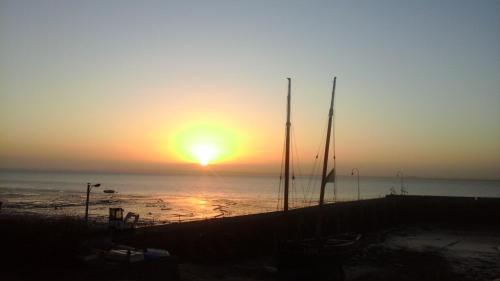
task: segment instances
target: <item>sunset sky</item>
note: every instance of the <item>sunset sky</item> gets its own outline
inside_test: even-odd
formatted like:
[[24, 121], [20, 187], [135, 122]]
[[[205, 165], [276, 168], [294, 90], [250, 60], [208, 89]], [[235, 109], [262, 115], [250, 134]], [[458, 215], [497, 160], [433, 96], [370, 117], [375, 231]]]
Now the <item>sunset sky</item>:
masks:
[[402, 168], [408, 176], [500, 179], [500, 1], [159, 1], [0, 1], [0, 169], [43, 169], [109, 171], [189, 171], [193, 166], [249, 173], [279, 173], [284, 136], [287, 82], [286, 77], [292, 77], [292, 120], [299, 162], [303, 171], [309, 171], [325, 131], [333, 76], [338, 76], [335, 116], [337, 163], [340, 174], [347, 174], [355, 166], [365, 175], [393, 175]]

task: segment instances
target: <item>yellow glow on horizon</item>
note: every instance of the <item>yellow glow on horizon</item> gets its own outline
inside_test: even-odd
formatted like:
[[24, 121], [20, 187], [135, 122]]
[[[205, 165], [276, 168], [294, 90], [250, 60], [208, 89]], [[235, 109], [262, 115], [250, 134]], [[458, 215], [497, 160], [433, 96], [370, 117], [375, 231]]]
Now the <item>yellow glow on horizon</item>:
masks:
[[207, 166], [209, 162], [217, 158], [219, 150], [217, 147], [211, 144], [197, 144], [192, 148], [193, 152], [192, 153], [197, 157], [199, 161], [201, 166]]
[[240, 152], [241, 143], [240, 138], [236, 133], [227, 126], [222, 125], [217, 122], [211, 122], [205, 121], [186, 124], [174, 131], [171, 135], [169, 143], [169, 149], [174, 156], [183, 162], [198, 163], [202, 166], [226, 161], [237, 156]]

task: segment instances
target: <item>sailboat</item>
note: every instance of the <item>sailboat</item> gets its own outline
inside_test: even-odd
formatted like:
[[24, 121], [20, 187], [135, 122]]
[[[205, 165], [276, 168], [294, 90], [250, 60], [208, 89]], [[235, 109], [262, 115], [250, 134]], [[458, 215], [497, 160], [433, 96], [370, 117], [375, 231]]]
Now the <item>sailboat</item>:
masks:
[[[326, 183], [335, 183], [335, 152], [333, 158], [334, 163], [333, 167], [327, 175], [329, 155], [332, 127], [334, 102], [336, 83], [336, 77], [334, 77], [333, 83], [333, 87], [329, 111], [327, 132], [324, 155], [323, 163], [321, 187], [320, 191], [319, 206], [323, 206], [324, 203]], [[284, 189], [283, 210], [286, 215], [289, 209], [289, 193], [290, 171], [290, 149], [291, 109], [291, 78], [287, 78], [288, 82], [287, 107], [286, 132], [285, 137], [285, 152], [284, 175]], [[334, 189], [334, 196], [336, 196], [336, 192]]]
[[[329, 280], [344, 280], [344, 274], [341, 262], [342, 255], [347, 251], [359, 240], [361, 236], [356, 234], [346, 234], [331, 236], [324, 236], [322, 232], [325, 200], [325, 191], [327, 183], [335, 183], [335, 153], [333, 153], [333, 168], [328, 172], [328, 168], [329, 156], [333, 118], [336, 83], [336, 76], [333, 81], [333, 86], [328, 117], [328, 124], [323, 163], [320, 193], [317, 210], [317, 219], [315, 237], [311, 237], [302, 239], [283, 239], [280, 243], [277, 256], [280, 279], [285, 280]], [[288, 212], [289, 180], [290, 138], [290, 129], [291, 125], [290, 118], [291, 84], [291, 79], [288, 78], [287, 112], [285, 148], [285, 159], [284, 200], [284, 204], [283, 208], [286, 222], [286, 216]]]

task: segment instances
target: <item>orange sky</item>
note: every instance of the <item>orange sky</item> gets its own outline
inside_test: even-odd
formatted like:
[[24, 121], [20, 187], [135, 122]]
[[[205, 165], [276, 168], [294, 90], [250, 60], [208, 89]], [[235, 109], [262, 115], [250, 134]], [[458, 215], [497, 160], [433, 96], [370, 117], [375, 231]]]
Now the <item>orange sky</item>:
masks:
[[52, 169], [156, 172], [191, 171], [201, 156], [208, 159], [210, 169], [246, 173], [279, 173], [284, 136], [287, 77], [292, 77], [292, 120], [294, 132], [295, 163], [304, 174], [309, 172], [325, 131], [333, 74], [338, 76], [335, 125], [338, 170], [346, 175], [355, 166], [366, 175], [393, 175], [401, 168], [408, 175], [435, 177], [500, 178], [500, 106], [499, 81], [500, 63], [496, 59], [500, 46], [495, 9], [499, 3], [486, 1], [482, 5], [454, 4], [454, 11], [432, 3], [413, 3], [414, 7], [391, 2], [384, 5], [347, 3], [318, 3], [309, 6], [299, 2], [287, 3], [286, 7], [269, 3], [198, 4], [166, 3], [125, 3], [119, 7], [96, 2], [64, 3], [56, 7], [44, 2], [5, 1], [0, 4], [0, 169]]

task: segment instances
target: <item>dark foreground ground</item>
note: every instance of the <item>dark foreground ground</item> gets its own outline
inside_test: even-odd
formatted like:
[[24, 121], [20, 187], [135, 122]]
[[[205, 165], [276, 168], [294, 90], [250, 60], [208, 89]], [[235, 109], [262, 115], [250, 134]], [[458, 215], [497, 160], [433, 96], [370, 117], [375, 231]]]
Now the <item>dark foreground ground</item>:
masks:
[[[352, 254], [342, 262], [346, 280], [469, 280], [495, 280], [500, 278], [500, 229], [480, 226], [466, 227], [455, 225], [432, 224], [404, 226], [366, 233]], [[132, 278], [118, 274], [101, 275], [101, 268], [90, 267], [77, 258], [86, 252], [88, 244], [105, 247], [110, 240], [108, 230], [96, 228], [89, 230], [82, 223], [70, 219], [62, 220], [50, 220], [38, 218], [14, 217], [0, 216], [1, 246], [3, 258], [0, 280], [141, 280], [141, 277]], [[273, 255], [253, 255], [248, 257], [225, 259], [202, 259], [180, 258], [176, 274], [171, 275], [163, 273], [152, 280], [278, 280], [276, 261]], [[117, 268], [112, 270], [121, 271]]]
[[[466, 230], [460, 227], [449, 225], [434, 225], [430, 226], [406, 226], [369, 234], [351, 257], [344, 261], [345, 280], [361, 281], [368, 280], [496, 280], [500, 277], [500, 242], [499, 230], [483, 229]], [[276, 280], [273, 257], [262, 257], [256, 259], [236, 261], [217, 264], [210, 263], [206, 264], [185, 263], [180, 266], [180, 271], [184, 280]]]
[[[293, 212], [286, 220], [279, 214], [258, 215], [139, 229], [131, 232], [113, 233], [103, 225], [86, 226], [80, 221], [71, 218], [53, 219], [38, 217], [0, 215], [0, 249], [2, 253], [0, 280], [225, 280], [280, 280], [275, 257], [279, 233], [287, 232], [289, 238], [310, 236], [316, 209]], [[333, 205], [326, 210], [324, 231], [330, 234], [349, 231], [363, 234], [363, 238], [342, 261], [345, 280], [500, 280], [500, 206], [496, 200], [433, 198], [392, 198]], [[116, 244], [124, 244], [139, 248], [165, 248], [177, 257], [162, 263], [94, 263], [82, 260], [100, 249], [107, 249]], [[337, 265], [333, 260], [322, 260], [324, 270], [334, 272]], [[333, 275], [325, 274], [325, 278], [316, 280], [336, 280]], [[288, 226], [283, 227], [282, 221], [286, 221]]]

